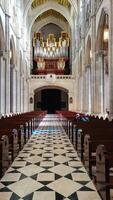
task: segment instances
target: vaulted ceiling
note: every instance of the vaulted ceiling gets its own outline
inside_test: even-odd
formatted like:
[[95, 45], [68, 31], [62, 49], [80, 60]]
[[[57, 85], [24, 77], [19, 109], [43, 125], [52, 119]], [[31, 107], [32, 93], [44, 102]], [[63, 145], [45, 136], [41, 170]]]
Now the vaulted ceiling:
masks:
[[58, 12], [52, 9], [48, 10], [40, 15], [39, 15], [35, 21], [35, 22], [39, 22], [39, 21], [44, 19], [50, 16], [54, 17], [63, 21], [67, 23], [67, 22], [66, 18], [62, 17], [64, 16], [62, 15]]
[[[68, 0], [51, 0], [54, 1], [63, 6], [67, 8], [70, 8], [71, 6], [71, 5]], [[51, 1], [49, 0], [33, 0], [32, 5], [31, 4], [32, 8], [36, 8], [36, 7], [41, 5], [42, 4], [43, 4], [48, 1]]]
[[24, 5], [25, 9], [25, 18], [24, 22], [26, 22], [27, 23], [28, 31], [27, 31], [29, 34], [39, 28], [37, 27], [39, 26], [41, 28], [43, 24], [44, 26], [49, 23], [53, 23], [66, 30], [66, 31], [70, 32], [70, 30], [74, 32], [74, 27], [78, 4], [79, 0], [23, 0]]

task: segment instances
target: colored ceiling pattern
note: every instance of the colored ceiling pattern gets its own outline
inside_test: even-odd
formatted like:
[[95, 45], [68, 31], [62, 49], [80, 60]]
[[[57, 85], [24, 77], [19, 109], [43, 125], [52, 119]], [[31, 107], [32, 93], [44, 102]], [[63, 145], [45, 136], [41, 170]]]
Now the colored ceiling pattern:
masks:
[[[50, 0], [33, 0], [31, 7], [33, 8], [37, 8], [36, 7], [41, 5], [47, 2], [48, 1], [52, 1]], [[54, 1], [63, 6], [67, 8], [70, 8], [71, 6], [71, 5], [68, 0], [51, 0]]]

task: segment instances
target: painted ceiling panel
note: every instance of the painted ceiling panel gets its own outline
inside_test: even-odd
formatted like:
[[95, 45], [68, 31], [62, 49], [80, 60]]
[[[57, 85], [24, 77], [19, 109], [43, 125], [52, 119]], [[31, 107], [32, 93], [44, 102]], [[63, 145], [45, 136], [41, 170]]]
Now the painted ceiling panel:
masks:
[[[52, 1], [50, 0], [33, 0], [31, 7], [33, 8], [37, 8], [36, 7], [41, 5], [42, 4], [47, 3], [45, 2]], [[54, 1], [63, 6], [67, 8], [70, 8], [71, 6], [71, 5], [68, 0], [52, 0], [53, 1]]]

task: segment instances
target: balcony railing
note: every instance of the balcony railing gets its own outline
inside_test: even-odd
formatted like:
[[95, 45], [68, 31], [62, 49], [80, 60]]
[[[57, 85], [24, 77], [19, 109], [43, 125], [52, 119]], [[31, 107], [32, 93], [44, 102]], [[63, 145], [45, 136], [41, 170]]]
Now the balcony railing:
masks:
[[[70, 75], [56, 75], [56, 80], [59, 79], [67, 80], [74, 79], [75, 79], [74, 76]], [[31, 75], [30, 78], [31, 80], [35, 79], [34, 80], [40, 79], [41, 80], [45, 80], [46, 79], [46, 75]]]

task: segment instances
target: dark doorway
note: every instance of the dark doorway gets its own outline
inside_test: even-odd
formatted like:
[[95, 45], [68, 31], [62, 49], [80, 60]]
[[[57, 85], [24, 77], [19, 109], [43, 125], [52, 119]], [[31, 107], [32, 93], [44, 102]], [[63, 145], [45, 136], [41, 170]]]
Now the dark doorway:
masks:
[[56, 110], [61, 110], [61, 91], [57, 89], [44, 89], [43, 91], [42, 89], [41, 96], [41, 100], [42, 98], [41, 105], [41, 110], [47, 110], [49, 114], [55, 113]]
[[64, 91], [60, 89], [54, 88], [44, 88], [40, 90], [36, 90], [35, 92], [34, 99], [34, 110], [40, 111], [41, 110], [47, 110], [49, 114], [50, 113], [55, 113], [56, 110], [68, 110], [68, 92]]

